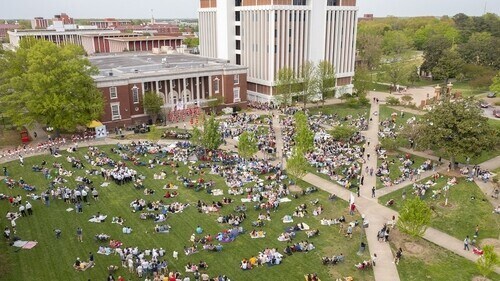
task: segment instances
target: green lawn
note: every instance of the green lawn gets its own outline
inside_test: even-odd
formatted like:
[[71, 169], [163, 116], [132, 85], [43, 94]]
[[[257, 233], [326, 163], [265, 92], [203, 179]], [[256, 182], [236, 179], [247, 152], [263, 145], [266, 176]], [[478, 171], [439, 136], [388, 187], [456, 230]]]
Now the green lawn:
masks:
[[22, 144], [21, 139], [20, 132], [16, 130], [12, 129], [0, 128], [0, 148], [5, 147], [12, 147]]
[[[402, 151], [397, 154], [393, 154], [387, 153], [387, 160], [377, 159], [377, 167], [380, 167], [383, 161], [387, 161], [389, 164], [389, 178], [393, 181], [401, 176], [403, 173], [401, 172], [399, 167], [403, 166], [402, 161], [401, 163], [400, 158], [405, 157], [405, 155]], [[413, 168], [418, 168], [428, 159], [414, 155], [410, 155], [410, 158], [415, 162], [410, 166]], [[377, 181], [376, 188], [380, 188], [385, 187], [379, 177], [377, 177]], [[391, 162], [395, 162], [392, 165]]]
[[[448, 177], [440, 177], [436, 185], [426, 192], [424, 199], [434, 210], [430, 226], [447, 233], [459, 239], [463, 239], [468, 235], [473, 237], [476, 224], [480, 227], [479, 239], [488, 238], [493, 238], [498, 239], [500, 224], [500, 217], [492, 213], [493, 208], [479, 188], [475, 183], [468, 182], [463, 178], [458, 179], [459, 183], [449, 189], [449, 206], [445, 207], [444, 204], [445, 199], [444, 192], [436, 199], [432, 199], [432, 190], [441, 190], [446, 184]], [[414, 197], [413, 193], [412, 185], [383, 196], [379, 198], [379, 203], [384, 204], [391, 199], [395, 199], [395, 204], [391, 207], [398, 211], [402, 204], [402, 196], [403, 190], [406, 190], [407, 198]], [[425, 183], [428, 179], [423, 180]], [[475, 197], [475, 199], [470, 198]]]
[[311, 115], [318, 114], [318, 113], [329, 114], [336, 114], [341, 118], [343, 118], [349, 115], [353, 116], [354, 118], [360, 115], [368, 116], [370, 109], [370, 107], [368, 106], [350, 107], [346, 104], [340, 103], [342, 104], [338, 104], [328, 105], [322, 107], [310, 108], [309, 111]]
[[[200, 214], [193, 205], [180, 214], [169, 214], [167, 222], [173, 227], [170, 234], [155, 234], [153, 230], [154, 222], [140, 220], [138, 213], [132, 213], [129, 204], [133, 199], [160, 200], [164, 194], [163, 185], [170, 181], [180, 185], [172, 173], [172, 168], [164, 166], [151, 169], [133, 166], [140, 173], [146, 175], [145, 186], [156, 190], [155, 195], [144, 195], [142, 191], [138, 191], [130, 184], [119, 186], [112, 183], [107, 187], [99, 187], [103, 179], [99, 176], [91, 176], [100, 193], [100, 200], [82, 208], [84, 213], [66, 212], [67, 208], [75, 206], [65, 204], [61, 200], [51, 201], [50, 207], [46, 207], [39, 201], [33, 202], [34, 216], [17, 219], [18, 236], [25, 240], [35, 240], [40, 243], [32, 250], [18, 250], [0, 242], [0, 274], [5, 273], [0, 279], [16, 281], [32, 280], [35, 275], [37, 280], [104, 280], [107, 275], [106, 267], [111, 264], [120, 265], [120, 258], [115, 255], [105, 256], [96, 254], [99, 244], [94, 241], [93, 236], [99, 233], [109, 234], [112, 238], [121, 240], [125, 246], [138, 247], [142, 249], [162, 247], [167, 250], [166, 259], [169, 263], [169, 269], [178, 270], [184, 274], [184, 267], [189, 261], [194, 262], [205, 260], [210, 266], [208, 272], [211, 276], [219, 274], [226, 274], [233, 280], [302, 280], [304, 274], [316, 271], [323, 281], [344, 276], [352, 276], [357, 280], [373, 280], [373, 271], [357, 271], [352, 265], [368, 257], [367, 250], [364, 256], [355, 255], [359, 245], [359, 238], [348, 239], [338, 234], [338, 228], [334, 226], [320, 226], [320, 219], [324, 217], [335, 218], [345, 214], [348, 220], [360, 218], [348, 216], [347, 203], [340, 200], [333, 202], [327, 201], [328, 193], [319, 192], [306, 196], [301, 196], [289, 203], [283, 203], [277, 212], [271, 212], [272, 222], [267, 222], [263, 229], [268, 233], [266, 239], [251, 239], [248, 234], [241, 235], [232, 243], [225, 244], [222, 253], [202, 252], [186, 257], [181, 249], [189, 244], [189, 238], [198, 224], [205, 232], [215, 234], [228, 226], [215, 223], [217, 215]], [[267, 247], [275, 247], [282, 250], [286, 244], [276, 240], [286, 226], [280, 220], [286, 214], [291, 214], [295, 207], [302, 203], [310, 204], [313, 199], [318, 199], [325, 209], [324, 214], [319, 217], [310, 216], [300, 220], [321, 231], [321, 236], [308, 239], [315, 244], [317, 249], [309, 253], [297, 253], [284, 259], [283, 264], [271, 267], [264, 266], [248, 271], [240, 271], [239, 266], [240, 260], [256, 254]], [[42, 163], [42, 158], [46, 159], [50, 168], [55, 161], [62, 163], [68, 170], [70, 165], [66, 160], [64, 152], [62, 158], [44, 157], [25, 158], [25, 168], [20, 167], [17, 161], [5, 165], [13, 178], [17, 180], [22, 176], [27, 182], [36, 186], [38, 193], [47, 188], [48, 182], [42, 175], [31, 171], [31, 165]], [[189, 202], [193, 204], [198, 200], [203, 200], [208, 203], [222, 198], [209, 195], [205, 192], [196, 192], [180, 187], [180, 196], [173, 199], [165, 199], [171, 202]], [[89, 252], [93, 252], [96, 260], [96, 266], [84, 272], [77, 272], [71, 267], [77, 256], [87, 261]], [[344, 253], [346, 260], [343, 264], [328, 267], [321, 264], [321, 256]], [[112, 216], [121, 216], [126, 220], [125, 225], [133, 228], [132, 234], [128, 235], [121, 234], [121, 226], [111, 223]], [[247, 203], [250, 208], [243, 226], [248, 232], [252, 229], [251, 222], [256, 220], [259, 212], [252, 209], [253, 204]], [[106, 222], [98, 224], [88, 222], [89, 217], [98, 212], [109, 216]], [[1, 183], [0, 193], [15, 195], [20, 194], [24, 196], [27, 192], [17, 189], [11, 190]], [[206, 174], [204, 180], [214, 179], [217, 188], [222, 188], [227, 191], [221, 177]], [[0, 211], [2, 215], [18, 209], [9, 205], [4, 199], [0, 204]], [[82, 226], [84, 233], [84, 243], [76, 243], [75, 231], [78, 226]], [[163, 169], [168, 173], [168, 180], [153, 180], [153, 174]], [[240, 198], [232, 196], [238, 201], [220, 210], [222, 214], [232, 213]], [[129, 280], [140, 280], [121, 267], [117, 273], [123, 275]], [[56, 227], [62, 229], [62, 239], [55, 239], [53, 231]], [[171, 259], [172, 249], [180, 252], [178, 261]], [[297, 233], [296, 241], [307, 240], [305, 233]], [[73, 188], [76, 183], [72, 178], [68, 178], [67, 186]], [[81, 148], [76, 155], [82, 159], [82, 154], [88, 150]], [[180, 167], [178, 172], [187, 175], [187, 167]], [[73, 176], [83, 175], [84, 171], [78, 169]], [[100, 148], [110, 155], [110, 146]], [[355, 237], [360, 237], [361, 228], [356, 228]], [[111, 157], [118, 160], [118, 155], [112, 153]], [[303, 182], [299, 182], [304, 187], [308, 187]], [[148, 160], [150, 156], [140, 159]], [[7, 222], [3, 218], [2, 225]]]
[[389, 107], [389, 106], [385, 105], [381, 105], [379, 109], [379, 118], [380, 122], [384, 121], [387, 119], [391, 120], [391, 117], [393, 113], [394, 113], [398, 114], [395, 117], [396, 126], [399, 127], [399, 126], [407, 124], [407, 120], [416, 116], [417, 120], [420, 116], [411, 113], [405, 112], [403, 117], [401, 117], [401, 111]]
[[462, 81], [458, 82], [454, 82], [453, 85], [453, 92], [461, 92], [463, 97], [468, 97], [477, 95], [488, 91], [488, 88], [479, 88], [473, 87], [468, 84], [468, 81]]
[[[400, 246], [403, 251], [403, 257], [398, 265], [398, 270], [399, 276], [402, 281], [416, 281], [429, 280], [438, 281], [461, 280], [472, 280], [473, 277], [481, 275], [478, 271], [475, 263], [453, 253], [423, 239], [419, 238], [414, 238], [400, 233], [397, 229], [392, 231], [391, 236], [393, 240], [390, 245], [395, 253]], [[495, 273], [489, 278], [492, 280], [499, 280], [500, 276]]]

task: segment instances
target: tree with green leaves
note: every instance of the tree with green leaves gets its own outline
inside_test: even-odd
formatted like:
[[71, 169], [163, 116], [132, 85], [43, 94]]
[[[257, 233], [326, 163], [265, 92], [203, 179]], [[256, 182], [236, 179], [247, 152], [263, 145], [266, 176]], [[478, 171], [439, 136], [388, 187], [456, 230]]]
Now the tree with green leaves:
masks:
[[279, 104], [285, 107], [292, 104], [292, 99], [294, 92], [294, 86], [297, 82], [295, 75], [292, 69], [287, 67], [284, 67], [278, 71], [277, 75], [276, 84], [275, 88], [277, 93], [275, 97]]
[[310, 128], [308, 123], [308, 119], [305, 113], [301, 111], [299, 111], [294, 114], [295, 128], [295, 136], [294, 140], [296, 145], [297, 150], [302, 153], [306, 153], [314, 148], [314, 134]]
[[391, 91], [399, 85], [407, 83], [410, 76], [410, 74], [414, 67], [413, 65], [405, 60], [402, 59], [391, 63], [384, 64], [381, 68], [383, 81], [388, 81], [391, 85]]
[[219, 129], [219, 122], [215, 118], [215, 117], [211, 115], [203, 121], [203, 131], [201, 134], [201, 143], [206, 149], [210, 150], [214, 150], [218, 149], [223, 142], [222, 134]]
[[361, 32], [361, 30], [358, 30], [357, 42], [357, 46], [361, 58], [366, 65], [369, 70], [375, 69], [380, 63], [382, 56], [382, 43], [383, 39], [382, 35], [364, 32]]
[[239, 136], [238, 143], [238, 154], [244, 158], [248, 158], [251, 157], [256, 153], [258, 152], [257, 140], [254, 134], [250, 132], [246, 131]]
[[162, 108], [161, 108], [164, 103], [163, 98], [158, 94], [154, 92], [150, 91], [149, 91], [144, 94], [144, 97], [143, 106], [146, 111], [153, 121], [153, 123], [155, 123], [159, 114], [161, 113]]
[[479, 272], [485, 277], [489, 276], [493, 271], [495, 267], [499, 266], [500, 264], [500, 259], [494, 248], [494, 246], [490, 245], [486, 245], [482, 247], [483, 254], [476, 262]]
[[20, 42], [20, 47], [15, 51], [6, 51], [0, 58], [0, 106], [4, 108], [4, 115], [11, 119], [17, 126], [33, 126], [37, 123], [53, 127], [57, 130], [73, 131], [79, 126], [85, 125], [92, 121], [101, 117], [104, 107], [104, 100], [102, 94], [96, 87], [92, 75], [97, 74], [98, 70], [83, 56], [84, 52], [81, 47], [69, 44], [60, 46], [46, 40], [25, 39]]
[[404, 202], [402, 207], [399, 212], [399, 218], [397, 224], [398, 228], [403, 232], [416, 237], [422, 237], [426, 230], [431, 219], [432, 212], [428, 205], [417, 197], [409, 199]]
[[309, 165], [309, 164], [303, 153], [300, 152], [299, 149], [295, 148], [294, 147], [292, 155], [287, 161], [287, 170], [289, 174], [297, 178], [300, 178], [304, 176], [307, 172], [306, 172]]
[[452, 47], [452, 41], [444, 37], [440, 36], [434, 36], [429, 38], [423, 48], [423, 53], [424, 61], [421, 67], [422, 70], [428, 71], [432, 71], [434, 67], [438, 65], [439, 60], [443, 55], [444, 52]]
[[300, 98], [303, 104], [303, 108], [306, 108], [306, 103], [313, 101], [316, 97], [318, 93], [318, 81], [317, 74], [318, 74], [315, 64], [309, 61], [305, 61], [301, 67], [299, 84], [301, 89], [301, 94]]
[[199, 45], [199, 38], [193, 37], [188, 37], [183, 40], [184, 44], [186, 44], [188, 48], [192, 48], [200, 46]]
[[317, 78], [318, 92], [322, 94], [322, 100], [334, 97], [335, 91], [335, 71], [334, 66], [329, 62], [323, 60], [319, 62], [317, 69]]
[[366, 96], [370, 89], [372, 84], [372, 78], [367, 68], [363, 67], [358, 67], [355, 72], [355, 74], [353, 78], [353, 82], [354, 92], [358, 98], [366, 98]]
[[354, 136], [357, 131], [353, 126], [345, 125], [347, 126], [337, 126], [335, 127], [329, 132], [333, 139], [341, 141], [347, 141], [352, 137]]
[[437, 64], [432, 69], [432, 74], [434, 79], [440, 80], [444, 80], [447, 85], [450, 78], [454, 78], [461, 72], [464, 65], [464, 62], [459, 53], [454, 48], [450, 48], [452, 49], [445, 50], [442, 55], [439, 59]]
[[455, 166], [455, 159], [460, 156], [467, 157], [475, 156], [491, 149], [500, 142], [500, 132], [496, 130], [488, 123], [488, 119], [482, 115], [482, 110], [478, 107], [473, 99], [463, 99], [452, 102], [445, 101], [435, 106], [433, 110], [429, 112], [421, 118], [419, 132], [416, 142], [423, 148], [436, 150], [442, 152], [451, 162], [453, 170]]
[[492, 84], [490, 86], [489, 90], [495, 93], [499, 93], [500, 95], [500, 71], [499, 71], [496, 76], [492, 79]]
[[413, 43], [412, 38], [402, 31], [394, 30], [393, 31], [389, 31], [384, 34], [382, 45], [382, 50], [385, 55], [394, 56], [401, 56], [405, 54], [411, 50]]

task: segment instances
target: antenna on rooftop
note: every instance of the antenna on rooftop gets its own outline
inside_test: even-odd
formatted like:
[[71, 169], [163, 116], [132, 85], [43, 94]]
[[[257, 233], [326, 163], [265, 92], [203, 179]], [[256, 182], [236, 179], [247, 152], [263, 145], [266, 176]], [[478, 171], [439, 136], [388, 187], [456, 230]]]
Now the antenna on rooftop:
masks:
[[153, 9], [151, 9], [151, 25], [154, 25], [155, 23], [155, 21], [153, 13]]

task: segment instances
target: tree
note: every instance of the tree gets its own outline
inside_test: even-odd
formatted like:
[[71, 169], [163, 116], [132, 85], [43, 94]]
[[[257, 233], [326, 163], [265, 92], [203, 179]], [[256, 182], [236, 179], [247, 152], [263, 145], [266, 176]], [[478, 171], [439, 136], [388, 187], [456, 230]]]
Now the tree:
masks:
[[285, 68], [280, 69], [277, 74], [276, 87], [277, 94], [276, 98], [278, 102], [285, 107], [292, 104], [293, 89], [293, 85], [297, 83], [296, 82], [295, 74], [291, 68], [283, 67]]
[[5, 109], [4, 114], [8, 117], [18, 126], [33, 126], [36, 122], [53, 127], [57, 130], [74, 131], [78, 125], [86, 125], [91, 121], [100, 118], [104, 108], [104, 102], [102, 94], [96, 87], [91, 75], [99, 73], [97, 69], [91, 65], [87, 58], [83, 57], [84, 52], [81, 47], [69, 44], [60, 47], [51, 42], [43, 40], [26, 39], [21, 41], [17, 52], [7, 51], [0, 57], [0, 104]]
[[144, 108], [149, 115], [153, 121], [153, 123], [155, 123], [159, 114], [161, 113], [161, 107], [164, 103], [163, 98], [156, 93], [154, 92], [149, 91], [144, 94], [144, 99], [143, 104]]
[[310, 128], [309, 129], [308, 121], [307, 117], [304, 112], [300, 111], [294, 114], [295, 126], [295, 136], [294, 140], [298, 151], [303, 154], [313, 149], [314, 147], [314, 134]]
[[248, 158], [252, 156], [256, 153], [258, 152], [257, 140], [256, 139], [254, 134], [247, 131], [245, 131], [239, 136], [238, 145], [238, 154], [244, 158]]
[[371, 70], [375, 68], [379, 65], [382, 55], [382, 47], [381, 49], [383, 37], [381, 35], [368, 33], [361, 33], [358, 30], [357, 45], [361, 59], [366, 63], [367, 68]]
[[496, 76], [492, 79], [492, 83], [493, 82], [489, 89], [493, 92], [496, 93], [500, 93], [500, 71], [499, 71]]
[[494, 247], [491, 245], [486, 245], [482, 248], [483, 254], [476, 262], [478, 269], [484, 277], [486, 277], [490, 275], [493, 271], [495, 267], [500, 265], [500, 260], [497, 253], [495, 251]]
[[334, 97], [335, 81], [335, 71], [333, 66], [330, 62], [326, 61], [320, 61], [317, 68], [317, 78], [318, 90], [322, 95], [322, 99], [324, 100], [328, 98]]
[[148, 137], [151, 141], [156, 142], [160, 139], [161, 136], [160, 135], [158, 131], [158, 129], [156, 125], [149, 126], [150, 130], [148, 133]]
[[184, 44], [186, 44], [188, 48], [192, 48], [200, 46], [199, 45], [199, 38], [193, 37], [188, 37], [183, 40]]
[[382, 75], [383, 79], [391, 84], [391, 91], [397, 87], [397, 85], [404, 84], [408, 81], [411, 72], [413, 68], [411, 64], [404, 60], [401, 60], [391, 63], [384, 64], [382, 67], [383, 74]]
[[301, 67], [300, 76], [300, 83], [299, 83], [301, 90], [301, 99], [303, 103], [303, 108], [307, 108], [306, 107], [307, 102], [314, 100], [318, 93], [318, 81], [317, 74], [318, 74], [315, 64], [309, 61], [305, 61]]
[[218, 149], [223, 142], [223, 138], [219, 129], [219, 122], [212, 116], [207, 117], [209, 118], [204, 118], [203, 123], [203, 127], [201, 131], [199, 128], [193, 128], [192, 139], [193, 144], [202, 146], [209, 150], [214, 150]]
[[412, 236], [419, 237], [423, 236], [431, 219], [432, 212], [428, 205], [417, 197], [404, 201], [402, 208], [399, 213], [399, 219], [397, 225], [401, 231], [408, 234]]
[[491, 67], [498, 69], [500, 68], [500, 48], [497, 46], [500, 46], [500, 38], [493, 37], [490, 33], [486, 32], [479, 32], [472, 34], [467, 42], [459, 46], [458, 50], [461, 56], [465, 62], [473, 64]]
[[444, 155], [450, 159], [453, 170], [455, 166], [455, 159], [459, 156], [468, 157], [478, 155], [482, 152], [492, 148], [499, 143], [500, 137], [500, 133], [489, 124], [486, 117], [482, 116], [482, 110], [478, 107], [473, 99], [463, 99], [452, 102], [446, 101], [440, 104], [436, 105], [434, 109], [422, 117], [420, 124], [420, 133], [417, 138], [416, 142], [421, 144], [424, 148], [428, 148], [442, 151]]
[[445, 50], [441, 58], [439, 58], [437, 65], [432, 68], [432, 74], [434, 79], [440, 80], [444, 80], [447, 85], [449, 78], [453, 78], [457, 76], [461, 72], [464, 65], [464, 62], [459, 53], [453, 48]]
[[424, 46], [423, 51], [424, 61], [420, 69], [427, 71], [431, 71], [437, 65], [439, 60], [442, 56], [445, 50], [450, 49], [452, 45], [452, 41], [444, 37], [438, 36], [434, 36], [429, 38], [427, 42]]
[[299, 178], [303, 177], [306, 173], [309, 164], [303, 153], [302, 153], [296, 148], [294, 148], [292, 155], [287, 161], [287, 169], [288, 173], [297, 178]]
[[334, 128], [329, 132], [333, 139], [341, 141], [347, 141], [352, 137], [354, 136], [357, 131], [356, 128], [355, 128], [351, 126], [337, 126]]
[[371, 75], [370, 74], [368, 70], [364, 67], [358, 67], [360, 68], [356, 69], [355, 74], [353, 80], [354, 91], [357, 97], [360, 98], [366, 98], [366, 96], [371, 87], [372, 83]]
[[402, 31], [388, 31], [384, 36], [382, 46], [383, 53], [386, 55], [395, 55], [400, 56], [408, 52], [411, 48], [413, 44], [413, 40]]

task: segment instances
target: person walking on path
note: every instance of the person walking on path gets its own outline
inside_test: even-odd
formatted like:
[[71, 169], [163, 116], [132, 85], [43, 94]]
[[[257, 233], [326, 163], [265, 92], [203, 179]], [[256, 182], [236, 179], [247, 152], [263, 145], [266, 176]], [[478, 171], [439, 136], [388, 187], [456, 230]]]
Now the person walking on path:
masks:
[[469, 243], [470, 241], [469, 236], [466, 236], [465, 240], [464, 238], [464, 250], [470, 251], [468, 250], [470, 250], [469, 247]]
[[79, 226], [76, 231], [77, 236], [77, 240], [80, 242], [83, 242], [83, 231]]
[[479, 233], [479, 227], [477, 224], [475, 230], [474, 238], [477, 238]]
[[372, 198], [375, 198], [376, 197], [375, 194], [376, 189], [374, 185], [372, 188]]
[[360, 186], [358, 186], [357, 189], [357, 197], [360, 197]]
[[374, 253], [371, 258], [372, 262], [372, 264], [375, 268], [376, 264], [377, 255], [378, 254]]

